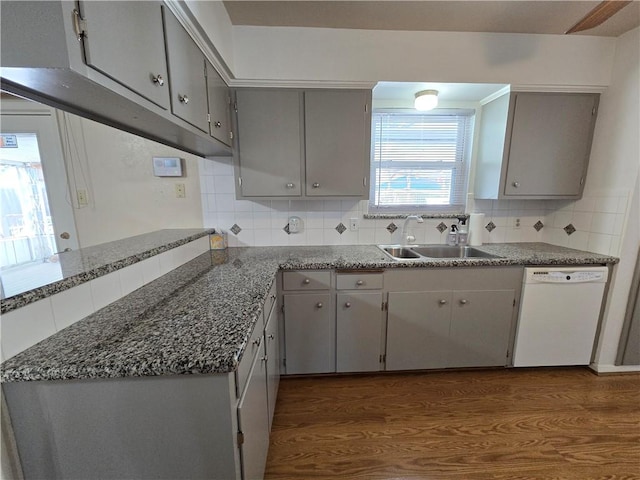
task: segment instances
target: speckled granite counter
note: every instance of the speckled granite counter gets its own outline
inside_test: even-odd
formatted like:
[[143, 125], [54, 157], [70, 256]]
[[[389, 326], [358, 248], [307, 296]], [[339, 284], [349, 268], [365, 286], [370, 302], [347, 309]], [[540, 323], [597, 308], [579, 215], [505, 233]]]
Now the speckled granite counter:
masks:
[[568, 265], [617, 263], [617, 258], [538, 243], [487, 244], [480, 249], [504, 257], [495, 259], [438, 259], [414, 262], [393, 261], [374, 246], [296, 247], [268, 247], [236, 248], [206, 253], [177, 269], [3, 363], [0, 378], [2, 382], [126, 377], [183, 374], [226, 373], [236, 370], [278, 270], [309, 269], [399, 268], [528, 265]]
[[[0, 313], [5, 313], [94, 279], [195, 240], [203, 236], [213, 233], [214, 229], [167, 229], [67, 252], [62, 252], [52, 257], [60, 266], [60, 277], [51, 283], [51, 278], [44, 278], [38, 287], [0, 300]], [[43, 259], [42, 261], [51, 261], [51, 259]]]

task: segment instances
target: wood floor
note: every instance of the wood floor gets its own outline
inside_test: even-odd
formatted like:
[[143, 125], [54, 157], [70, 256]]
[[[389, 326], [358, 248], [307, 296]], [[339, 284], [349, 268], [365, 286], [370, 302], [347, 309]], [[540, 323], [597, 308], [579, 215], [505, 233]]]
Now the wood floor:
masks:
[[640, 375], [597, 376], [583, 368], [557, 369], [521, 369], [328, 377], [284, 378], [281, 382], [272, 431], [265, 479], [425, 479], [433, 480], [564, 479], [640, 479]]

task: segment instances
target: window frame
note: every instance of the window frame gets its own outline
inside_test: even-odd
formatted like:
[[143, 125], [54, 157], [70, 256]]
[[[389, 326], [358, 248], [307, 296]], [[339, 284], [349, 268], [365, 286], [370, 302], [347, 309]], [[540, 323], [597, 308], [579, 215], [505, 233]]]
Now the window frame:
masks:
[[[376, 214], [403, 214], [408, 213], [459, 214], [465, 211], [471, 159], [474, 137], [476, 110], [472, 108], [438, 109], [428, 112], [420, 112], [413, 109], [399, 108], [381, 108], [372, 110], [372, 131], [370, 157], [370, 169], [369, 182], [370, 194], [368, 203], [369, 213]], [[374, 162], [376, 146], [375, 115], [386, 113], [415, 116], [443, 116], [468, 117], [467, 133], [461, 159], [454, 162], [427, 162], [397, 161], [389, 160], [382, 162]], [[407, 167], [415, 167], [418, 163], [427, 164], [426, 170], [430, 169], [437, 170], [450, 170], [452, 173], [451, 192], [459, 191], [460, 203], [451, 203], [444, 205], [410, 204], [392, 205], [375, 205], [377, 183], [376, 174], [376, 168], [389, 163], [398, 168]]]

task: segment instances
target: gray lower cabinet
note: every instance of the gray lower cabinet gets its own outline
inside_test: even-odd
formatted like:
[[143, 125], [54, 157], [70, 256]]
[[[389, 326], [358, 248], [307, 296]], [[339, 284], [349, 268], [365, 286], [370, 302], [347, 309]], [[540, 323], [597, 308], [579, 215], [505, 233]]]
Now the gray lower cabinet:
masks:
[[269, 444], [270, 419], [268, 410], [267, 373], [267, 355], [262, 353], [255, 356], [250, 376], [243, 395], [238, 406], [238, 422], [242, 437], [240, 447], [242, 458], [242, 476], [243, 480], [262, 479], [264, 475]]
[[421, 270], [402, 272], [390, 272], [386, 274], [385, 285], [389, 288], [386, 351], [386, 370], [402, 370], [440, 368], [491, 366], [507, 366], [510, 362], [510, 350], [513, 340], [522, 272], [520, 267], [503, 268], [447, 269]]
[[229, 480], [251, 480], [263, 478], [268, 454], [270, 425], [278, 387], [278, 312], [269, 299], [264, 307], [269, 310], [266, 327], [262, 318], [258, 320], [236, 372], [216, 374], [180, 375], [53, 381], [34, 381], [3, 384], [2, 389], [8, 408], [25, 479], [44, 479], [93, 478], [108, 479], [139, 478], [171, 478]]
[[288, 293], [284, 295], [285, 348], [286, 356], [286, 374], [335, 373], [335, 318], [331, 296], [330, 292], [319, 292], [317, 293]]
[[169, 109], [169, 89], [162, 21], [161, 2], [151, 1], [121, 2], [91, 1], [84, 0], [79, 3], [80, 13], [85, 20], [89, 33], [81, 38], [87, 65], [103, 73], [164, 109]]
[[475, 196], [482, 199], [496, 198], [540, 199], [580, 198], [584, 187], [599, 102], [599, 94], [583, 93], [559, 93], [513, 92], [495, 99], [483, 106], [480, 128], [476, 173]]
[[208, 114], [207, 87], [205, 73], [205, 57], [193, 40], [171, 12], [163, 7], [168, 69], [170, 82], [171, 104], [172, 113], [192, 125], [205, 132], [209, 133]]
[[364, 292], [338, 293], [336, 299], [336, 372], [356, 372], [379, 371], [381, 366], [381, 353], [383, 349], [382, 341], [384, 326], [382, 307], [382, 291], [375, 292]]
[[276, 403], [280, 377], [280, 354], [279, 331], [279, 318], [277, 304], [272, 307], [266, 324], [264, 333], [265, 349], [267, 360], [266, 364], [267, 372], [267, 394], [268, 410], [269, 430], [271, 429]]

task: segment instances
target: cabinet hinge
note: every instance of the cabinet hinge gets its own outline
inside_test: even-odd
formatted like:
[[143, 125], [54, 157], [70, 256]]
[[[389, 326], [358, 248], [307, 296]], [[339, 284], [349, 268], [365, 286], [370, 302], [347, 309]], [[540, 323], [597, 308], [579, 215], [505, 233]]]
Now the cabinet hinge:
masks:
[[211, 118], [210, 114], [207, 114], [207, 122], [210, 123], [211, 123]]
[[365, 113], [368, 113], [368, 105], [369, 104], [365, 103], [365, 107], [364, 109]]
[[234, 110], [237, 114], [238, 110], [238, 105], [236, 100], [233, 105]]
[[363, 177], [363, 186], [366, 187], [367, 185], [367, 177]]
[[516, 305], [516, 300], [514, 297], [513, 304], [514, 308]]
[[283, 316], [285, 312], [285, 309], [284, 302], [281, 306], [281, 312]]
[[244, 444], [244, 435], [242, 431], [238, 431], [237, 434], [237, 444], [239, 447]]
[[232, 131], [230, 131], [229, 134], [230, 140], [233, 140], [234, 136]]
[[592, 112], [592, 116], [596, 115], [597, 110], [596, 107], [593, 107]]
[[585, 180], [583, 176], [580, 181], [580, 184], [581, 186], [585, 184], [584, 183]]
[[381, 354], [379, 357], [379, 363], [385, 363], [386, 361], [386, 354]]
[[282, 361], [284, 367], [286, 367], [286, 358], [283, 358]]
[[510, 358], [510, 351], [508, 350], [507, 349], [506, 356], [507, 359]]
[[387, 311], [388, 309], [388, 302], [384, 302], [383, 300], [381, 308], [382, 311]]
[[73, 9], [73, 25], [77, 40], [80, 41], [87, 36], [86, 29], [86, 19], [82, 18], [78, 9]]
[[240, 177], [238, 177], [238, 183], [241, 188], [242, 185], [242, 178]]

